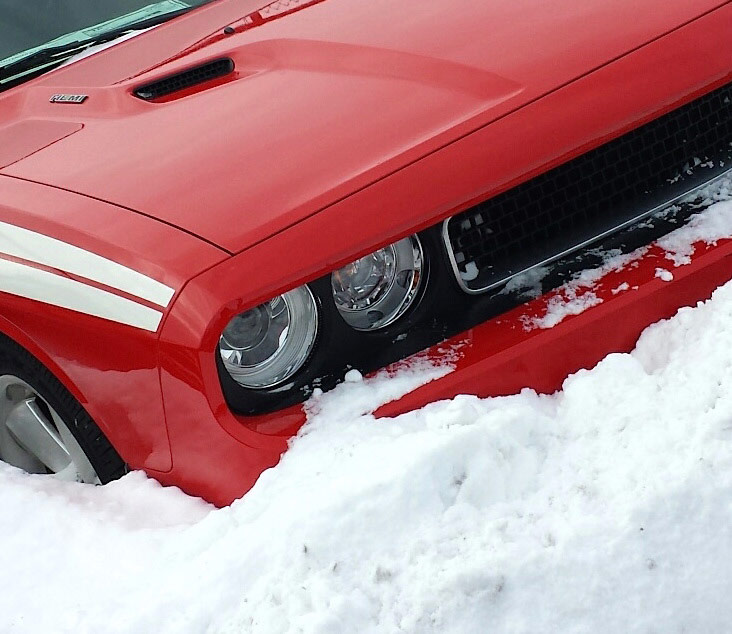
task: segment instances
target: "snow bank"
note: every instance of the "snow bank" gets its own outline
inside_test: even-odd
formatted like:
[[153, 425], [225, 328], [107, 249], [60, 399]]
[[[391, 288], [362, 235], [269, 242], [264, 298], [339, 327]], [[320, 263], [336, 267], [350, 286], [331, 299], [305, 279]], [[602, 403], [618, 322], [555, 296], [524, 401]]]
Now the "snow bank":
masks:
[[220, 511], [134, 473], [107, 487], [94, 488], [28, 475], [0, 465], [0, 632], [109, 633], [345, 633], [622, 632], [727, 632], [732, 618], [732, 332], [732, 282], [717, 290], [712, 299], [647, 329], [631, 354], [611, 354], [595, 368], [569, 377], [558, 394], [543, 397], [529, 390], [504, 398], [457, 397], [390, 420], [375, 420], [367, 411], [447, 369], [426, 364], [365, 382], [355, 373], [347, 383], [309, 404], [310, 420], [278, 467], [267, 471], [247, 497]]

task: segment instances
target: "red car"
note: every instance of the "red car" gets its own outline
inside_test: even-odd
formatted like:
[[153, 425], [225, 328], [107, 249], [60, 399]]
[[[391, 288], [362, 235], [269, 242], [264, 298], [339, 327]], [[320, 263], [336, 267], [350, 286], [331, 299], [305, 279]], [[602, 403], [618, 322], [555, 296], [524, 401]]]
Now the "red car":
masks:
[[[0, 397], [0, 458], [26, 470], [90, 482], [106, 482], [133, 468], [222, 505], [240, 496], [278, 459], [304, 419], [302, 404], [315, 388], [332, 389], [351, 368], [370, 373], [419, 352], [438, 358], [446, 342], [462, 344], [454, 371], [376, 412], [388, 416], [456, 393], [509, 394], [527, 386], [553, 392], [567, 374], [597, 362], [610, 351], [630, 349], [643, 327], [701, 299], [732, 277], [732, 242], [703, 245], [669, 283], [655, 275], [664, 253], [651, 247], [635, 266], [597, 286], [596, 305], [549, 328], [525, 328], [527, 316], [539, 315], [577, 271], [599, 264], [598, 252], [646, 245], [685, 220], [690, 205], [676, 204], [674, 218], [656, 213], [729, 171], [732, 158], [732, 4], [718, 0], [591, 0], [587, 2], [411, 0], [279, 0], [265, 6], [253, 0], [113, 1], [102, 4], [68, 0], [59, 15], [40, 16], [22, 6], [0, 20]], [[527, 298], [517, 282], [541, 270], [541, 297]]]

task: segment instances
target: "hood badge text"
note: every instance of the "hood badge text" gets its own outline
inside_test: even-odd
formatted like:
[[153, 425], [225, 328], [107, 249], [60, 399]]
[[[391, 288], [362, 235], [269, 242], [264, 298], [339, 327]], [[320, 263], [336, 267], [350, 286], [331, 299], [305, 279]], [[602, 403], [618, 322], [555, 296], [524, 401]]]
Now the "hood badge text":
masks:
[[51, 96], [49, 101], [52, 103], [69, 103], [80, 104], [84, 102], [88, 97], [88, 95], [82, 94], [55, 94]]

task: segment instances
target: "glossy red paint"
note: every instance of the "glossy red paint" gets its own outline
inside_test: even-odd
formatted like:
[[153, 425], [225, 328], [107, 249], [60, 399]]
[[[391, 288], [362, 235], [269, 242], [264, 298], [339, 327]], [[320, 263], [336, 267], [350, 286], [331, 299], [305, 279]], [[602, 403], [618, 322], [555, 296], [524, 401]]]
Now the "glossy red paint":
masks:
[[[538, 0], [474, 3], [375, 0], [369, 3], [327, 0], [256, 26], [244, 26], [262, 2], [219, 1], [0, 95], [0, 220], [37, 231], [105, 256], [171, 286], [176, 294], [156, 334], [0, 293], [0, 329], [35, 353], [86, 406], [130, 465], [218, 504], [227, 504], [251, 487], [264, 468], [274, 465], [305, 418], [300, 406], [263, 417], [237, 418], [225, 404], [215, 365], [216, 343], [231, 316], [397, 239], [424, 228], [627, 131], [732, 79], [732, 5], [718, 0], [676, 0], [639, 4], [634, 0], [594, 1], [561, 7]], [[651, 251], [636, 269], [622, 276], [639, 290], [612, 296], [612, 275], [597, 292], [605, 302], [548, 330], [524, 331], [522, 317], [541, 312], [547, 296], [455, 337], [465, 344], [455, 371], [376, 413], [390, 416], [455, 393], [507, 394], [527, 386], [549, 392], [558, 388], [567, 373], [593, 365], [609, 351], [629, 349], [644, 326], [704, 297], [732, 276], [732, 245], [722, 243], [715, 248], [700, 247], [691, 265], [676, 269], [672, 284], [654, 278], [660, 253]], [[130, 95], [135, 86], [225, 54], [236, 61], [236, 77], [158, 104], [146, 103]], [[50, 93], [82, 91], [90, 96], [82, 105], [48, 104]], [[222, 35], [230, 23], [236, 33]]]
[[[166, 471], [172, 464], [159, 381], [157, 334], [0, 292], [0, 330], [23, 345], [44, 363], [87, 409], [128, 462], [135, 467]], [[0, 175], [0, 220], [50, 236], [104, 256], [151, 276], [179, 290], [190, 277], [227, 258], [223, 252], [181, 231], [122, 208], [42, 185]]]
[[[225, 1], [155, 29], [34, 81], [23, 89], [22, 116], [38, 118], [67, 118], [84, 123], [84, 129], [4, 169], [5, 173], [43, 182], [107, 200], [180, 226], [234, 253], [305, 218], [402, 167], [572, 81], [723, 4], [720, 0], [667, 0], [662, 4], [632, 0], [594, 0], [560, 7], [542, 0], [457, 3], [453, 0], [374, 0], [367, 2], [329, 0], [201, 47], [181, 48], [153, 58], [147, 47], [162, 48], [160, 40], [187, 41], [180, 34], [199, 21], [202, 37], [229, 23], [220, 19], [226, 4], [230, 22], [252, 11]], [[154, 104], [128, 98], [134, 87], [201, 62], [229, 55], [236, 64], [237, 80], [162, 104]], [[90, 95], [81, 107], [48, 103], [48, 94], [81, 90]], [[681, 53], [672, 50], [675, 65], [684, 63]], [[728, 52], [718, 48], [714, 55], [723, 59]], [[706, 35], [696, 43], [706, 49]]]

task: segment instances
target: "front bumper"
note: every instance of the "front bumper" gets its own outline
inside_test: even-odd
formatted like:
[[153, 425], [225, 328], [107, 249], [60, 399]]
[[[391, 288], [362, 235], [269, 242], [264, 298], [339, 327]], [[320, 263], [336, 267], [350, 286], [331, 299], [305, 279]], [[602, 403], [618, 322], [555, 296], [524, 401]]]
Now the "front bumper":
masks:
[[[311, 281], [381, 246], [425, 228], [597, 146], [731, 80], [732, 55], [727, 44], [732, 5], [727, 6], [629, 54], [431, 154], [235, 256], [189, 282], [166, 319], [160, 337], [161, 382], [173, 460], [172, 471], [154, 476], [219, 504], [227, 504], [250, 488], [265, 468], [275, 465], [305, 418], [301, 405], [257, 417], [235, 417], [225, 402], [215, 362], [216, 345], [221, 330], [231, 316], [301, 284]], [[604, 276], [592, 291], [601, 303], [548, 329], [526, 329], [527, 320], [539, 316], [563, 291], [556, 290], [466, 331], [447, 341], [459, 345], [460, 353], [453, 372], [376, 411], [376, 416], [392, 416], [437, 399], [468, 393], [484, 396], [510, 394], [528, 386], [542, 392], [554, 392], [569, 373], [592, 366], [609, 352], [630, 350], [645, 326], [710, 296], [713, 289], [732, 278], [732, 243], [725, 241], [715, 246], [699, 245], [689, 264], [674, 269], [672, 283], [656, 277], [656, 268], [670, 268], [660, 248], [651, 248], [632, 268]], [[422, 353], [438, 358], [445, 344], [439, 344]], [[629, 290], [612, 293], [625, 281]]]
[[[512, 394], [527, 386], [545, 394], [559, 389], [566, 376], [583, 368], [591, 368], [608, 353], [630, 351], [645, 326], [673, 315], [682, 306], [692, 306], [710, 296], [714, 289], [732, 279], [732, 240], [723, 240], [714, 245], [698, 243], [689, 263], [675, 268], [660, 247], [652, 246], [629, 266], [608, 273], [580, 292], [595, 294], [594, 306], [578, 314], [569, 316], [550, 328], [526, 326], [546, 316], [548, 308], [566, 300], [565, 292], [561, 287], [496, 318], [492, 319], [420, 354], [439, 361], [448, 347], [458, 352], [453, 371], [376, 410], [376, 417], [392, 417], [428, 403], [460, 394], [474, 394], [481, 397]], [[258, 419], [256, 426], [234, 416], [225, 404], [214, 365], [204, 362], [204, 354], [163, 355], [162, 382], [174, 464], [171, 472], [155, 474], [162, 482], [174, 484], [223, 506], [250, 489], [263, 470], [275, 465], [287, 447], [288, 440], [306, 419], [302, 407], [297, 406]], [[674, 280], [665, 281], [656, 275], [659, 268], [670, 269]], [[202, 371], [200, 376], [190, 373], [191, 363]]]

